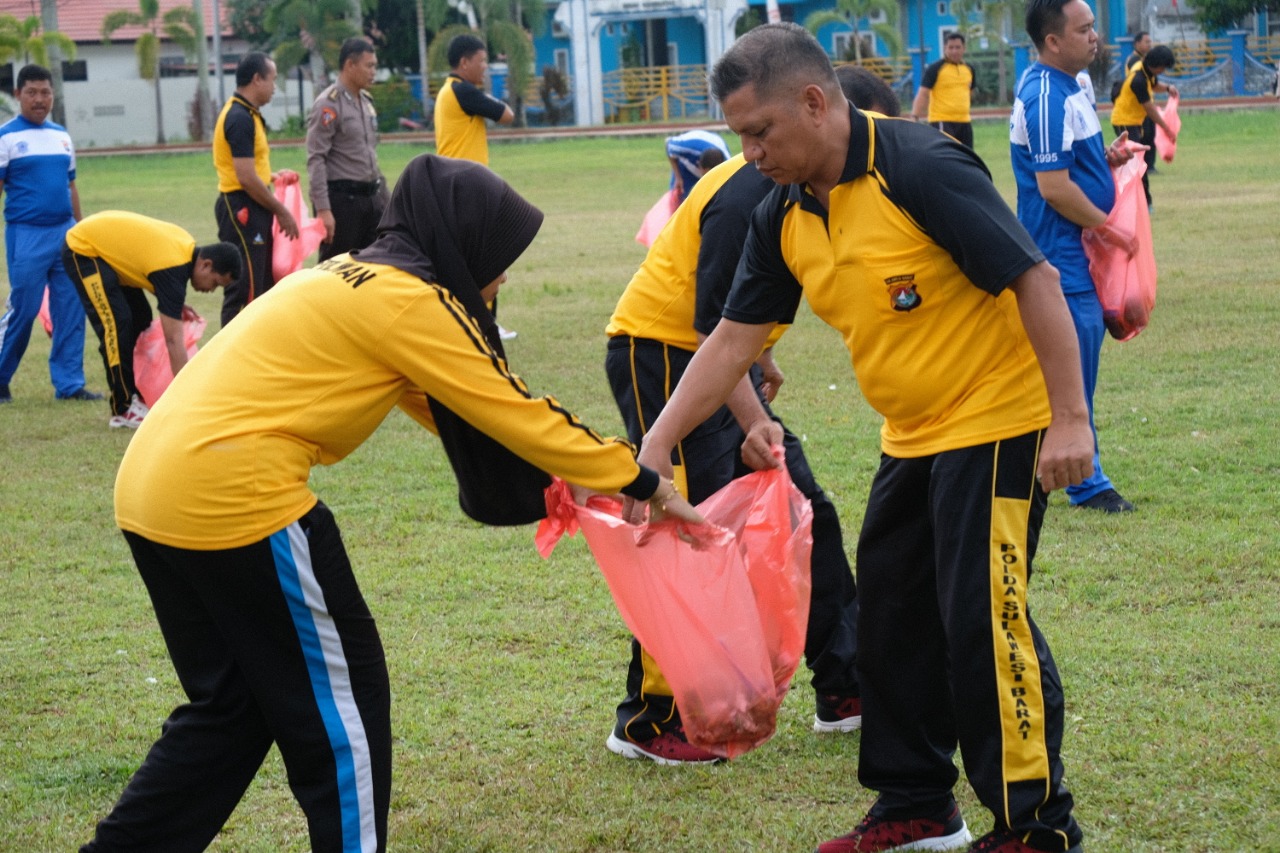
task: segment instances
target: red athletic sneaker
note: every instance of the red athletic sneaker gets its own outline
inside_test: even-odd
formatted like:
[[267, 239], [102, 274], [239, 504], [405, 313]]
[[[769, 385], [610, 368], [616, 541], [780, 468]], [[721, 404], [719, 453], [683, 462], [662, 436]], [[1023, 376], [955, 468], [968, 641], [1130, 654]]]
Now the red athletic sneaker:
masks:
[[[1008, 830], [995, 830], [979, 838], [970, 848], [971, 853], [1048, 853], [1038, 848], [1030, 847]], [[1077, 844], [1069, 849], [1066, 853], [1081, 853], [1083, 845]]]
[[688, 743], [682, 727], [659, 734], [643, 742], [634, 740], [615, 729], [607, 739], [606, 745], [609, 750], [628, 759], [647, 759], [663, 765], [708, 764], [716, 763], [724, 760], [719, 756]]
[[851, 833], [824, 843], [818, 847], [816, 853], [884, 853], [919, 850], [942, 851], [963, 849], [971, 840], [971, 836], [956, 806], [945, 820], [927, 819], [890, 820], [869, 814]]
[[854, 731], [860, 728], [862, 723], [860, 698], [835, 695], [825, 695], [819, 694], [816, 698], [816, 711], [813, 728], [815, 733], [840, 733]]

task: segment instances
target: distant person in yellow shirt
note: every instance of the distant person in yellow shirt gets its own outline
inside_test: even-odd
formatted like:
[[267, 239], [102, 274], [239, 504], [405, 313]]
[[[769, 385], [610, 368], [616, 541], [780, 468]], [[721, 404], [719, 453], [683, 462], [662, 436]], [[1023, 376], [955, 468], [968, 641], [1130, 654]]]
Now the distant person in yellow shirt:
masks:
[[918, 91], [912, 105], [912, 116], [918, 121], [926, 119], [931, 124], [969, 147], [973, 148], [973, 134], [971, 120], [971, 93], [975, 86], [975, 75], [973, 67], [964, 61], [966, 46], [965, 36], [957, 31], [946, 34], [944, 45], [944, 58], [930, 65], [925, 71]]
[[[1150, 49], [1140, 61], [1130, 66], [1112, 109], [1111, 121], [1116, 137], [1127, 131], [1129, 139], [1150, 146], [1155, 144], [1154, 127], [1160, 126], [1173, 143], [1178, 135], [1171, 131], [1155, 103], [1154, 94], [1162, 91], [1176, 97], [1178, 93], [1176, 86], [1159, 82], [1158, 76], [1175, 66], [1176, 59], [1171, 49], [1164, 45], [1156, 45]], [[1152, 206], [1148, 170], [1142, 180], [1148, 207]]]
[[484, 41], [474, 35], [462, 34], [452, 39], [448, 48], [449, 75], [437, 95], [434, 110], [434, 122], [437, 153], [443, 156], [471, 160], [485, 165], [489, 164], [486, 119], [505, 125], [514, 123], [514, 113], [508, 105], [486, 93], [483, 88], [488, 65], [488, 56]]

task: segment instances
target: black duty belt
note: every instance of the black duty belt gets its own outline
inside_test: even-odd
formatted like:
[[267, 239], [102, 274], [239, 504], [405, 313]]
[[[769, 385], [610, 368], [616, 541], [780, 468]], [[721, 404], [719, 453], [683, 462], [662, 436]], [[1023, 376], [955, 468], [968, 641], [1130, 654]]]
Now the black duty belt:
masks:
[[380, 181], [366, 182], [343, 180], [327, 181], [327, 187], [331, 193], [340, 193], [353, 195], [370, 196], [376, 195], [380, 187]]

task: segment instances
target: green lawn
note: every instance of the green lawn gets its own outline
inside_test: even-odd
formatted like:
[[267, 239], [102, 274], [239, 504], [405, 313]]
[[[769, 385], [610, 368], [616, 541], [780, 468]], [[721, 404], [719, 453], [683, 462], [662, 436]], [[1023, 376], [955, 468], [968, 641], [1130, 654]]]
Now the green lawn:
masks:
[[[1280, 276], [1277, 272], [1280, 112], [1272, 109], [1187, 114], [1176, 161], [1152, 179], [1161, 292], [1151, 326], [1134, 341], [1104, 347], [1097, 416], [1107, 471], [1141, 511], [1120, 519], [1069, 509], [1056, 494], [1046, 521], [1032, 594], [1036, 615], [1055, 650], [1068, 694], [1067, 773], [1090, 851], [1274, 851], [1280, 837], [1280, 533], [1280, 392]], [[623, 685], [628, 636], [583, 542], [565, 542], [546, 563], [533, 551], [533, 529], [485, 530], [461, 516], [447, 462], [433, 438], [398, 413], [342, 465], [314, 472], [313, 487], [335, 511], [387, 648], [393, 686], [396, 759], [390, 849], [445, 851], [803, 851], [854, 826], [872, 799], [855, 778], [859, 735], [817, 737], [809, 731], [813, 698], [804, 671], [784, 704], [775, 740], [731, 764], [710, 768], [665, 768], [621, 760], [603, 747]], [[112, 518], [111, 487], [128, 431], [107, 431], [105, 405], [53, 402], [46, 371], [47, 339], [38, 331], [0, 414], [0, 594], [7, 604], [0, 626], [0, 850], [74, 850], [111, 805], [181, 695], [143, 589]], [[660, 138], [627, 138], [497, 144], [492, 166], [547, 213], [546, 225], [502, 292], [502, 323], [520, 332], [508, 355], [535, 392], [552, 392], [602, 432], [621, 429], [602, 371], [604, 322], [644, 251], [631, 236], [667, 182]], [[802, 317], [777, 350], [788, 379], [776, 408], [808, 444], [814, 469], [841, 511], [852, 543], [878, 454], [877, 419], [862, 402], [838, 337], [810, 315]], [[212, 170], [207, 154], [81, 158], [78, 180], [86, 213], [117, 206], [180, 222], [204, 241], [214, 239]], [[214, 849], [273, 852], [306, 850], [305, 829], [274, 752]], [[1004, 125], [979, 124], [978, 146], [1008, 198], [1012, 190]], [[392, 179], [420, 147], [388, 142], [379, 153]], [[957, 791], [974, 832], [987, 831], [989, 819], [962, 783]], [[85, 366], [91, 388], [103, 385], [92, 333]], [[272, 165], [302, 170], [304, 153], [278, 150]], [[196, 308], [216, 319], [216, 299], [193, 294]]]

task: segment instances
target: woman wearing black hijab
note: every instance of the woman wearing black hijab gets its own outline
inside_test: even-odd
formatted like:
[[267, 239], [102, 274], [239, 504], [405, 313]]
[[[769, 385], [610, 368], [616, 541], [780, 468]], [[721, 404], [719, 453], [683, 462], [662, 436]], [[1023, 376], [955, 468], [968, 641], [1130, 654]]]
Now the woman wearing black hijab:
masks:
[[466, 511], [493, 524], [529, 521], [546, 470], [589, 490], [622, 493], [693, 522], [699, 517], [666, 480], [636, 464], [630, 444], [595, 434], [551, 397], [532, 397], [521, 379], [508, 370], [492, 317], [484, 306], [541, 225], [542, 214], [491, 172], [478, 164], [424, 155], [411, 162], [397, 184], [373, 246], [289, 276], [249, 306], [183, 369], [133, 438], [116, 477], [116, 515], [144, 582], [188, 702], [173, 711], [156, 743], [86, 850], [204, 850], [248, 787], [272, 743], [278, 744], [295, 797], [307, 817], [312, 851], [384, 851], [391, 776], [390, 696], [387, 670], [376, 626], [359, 590], [333, 517], [306, 486], [312, 466], [337, 462], [361, 444], [395, 405], [445, 439]]

